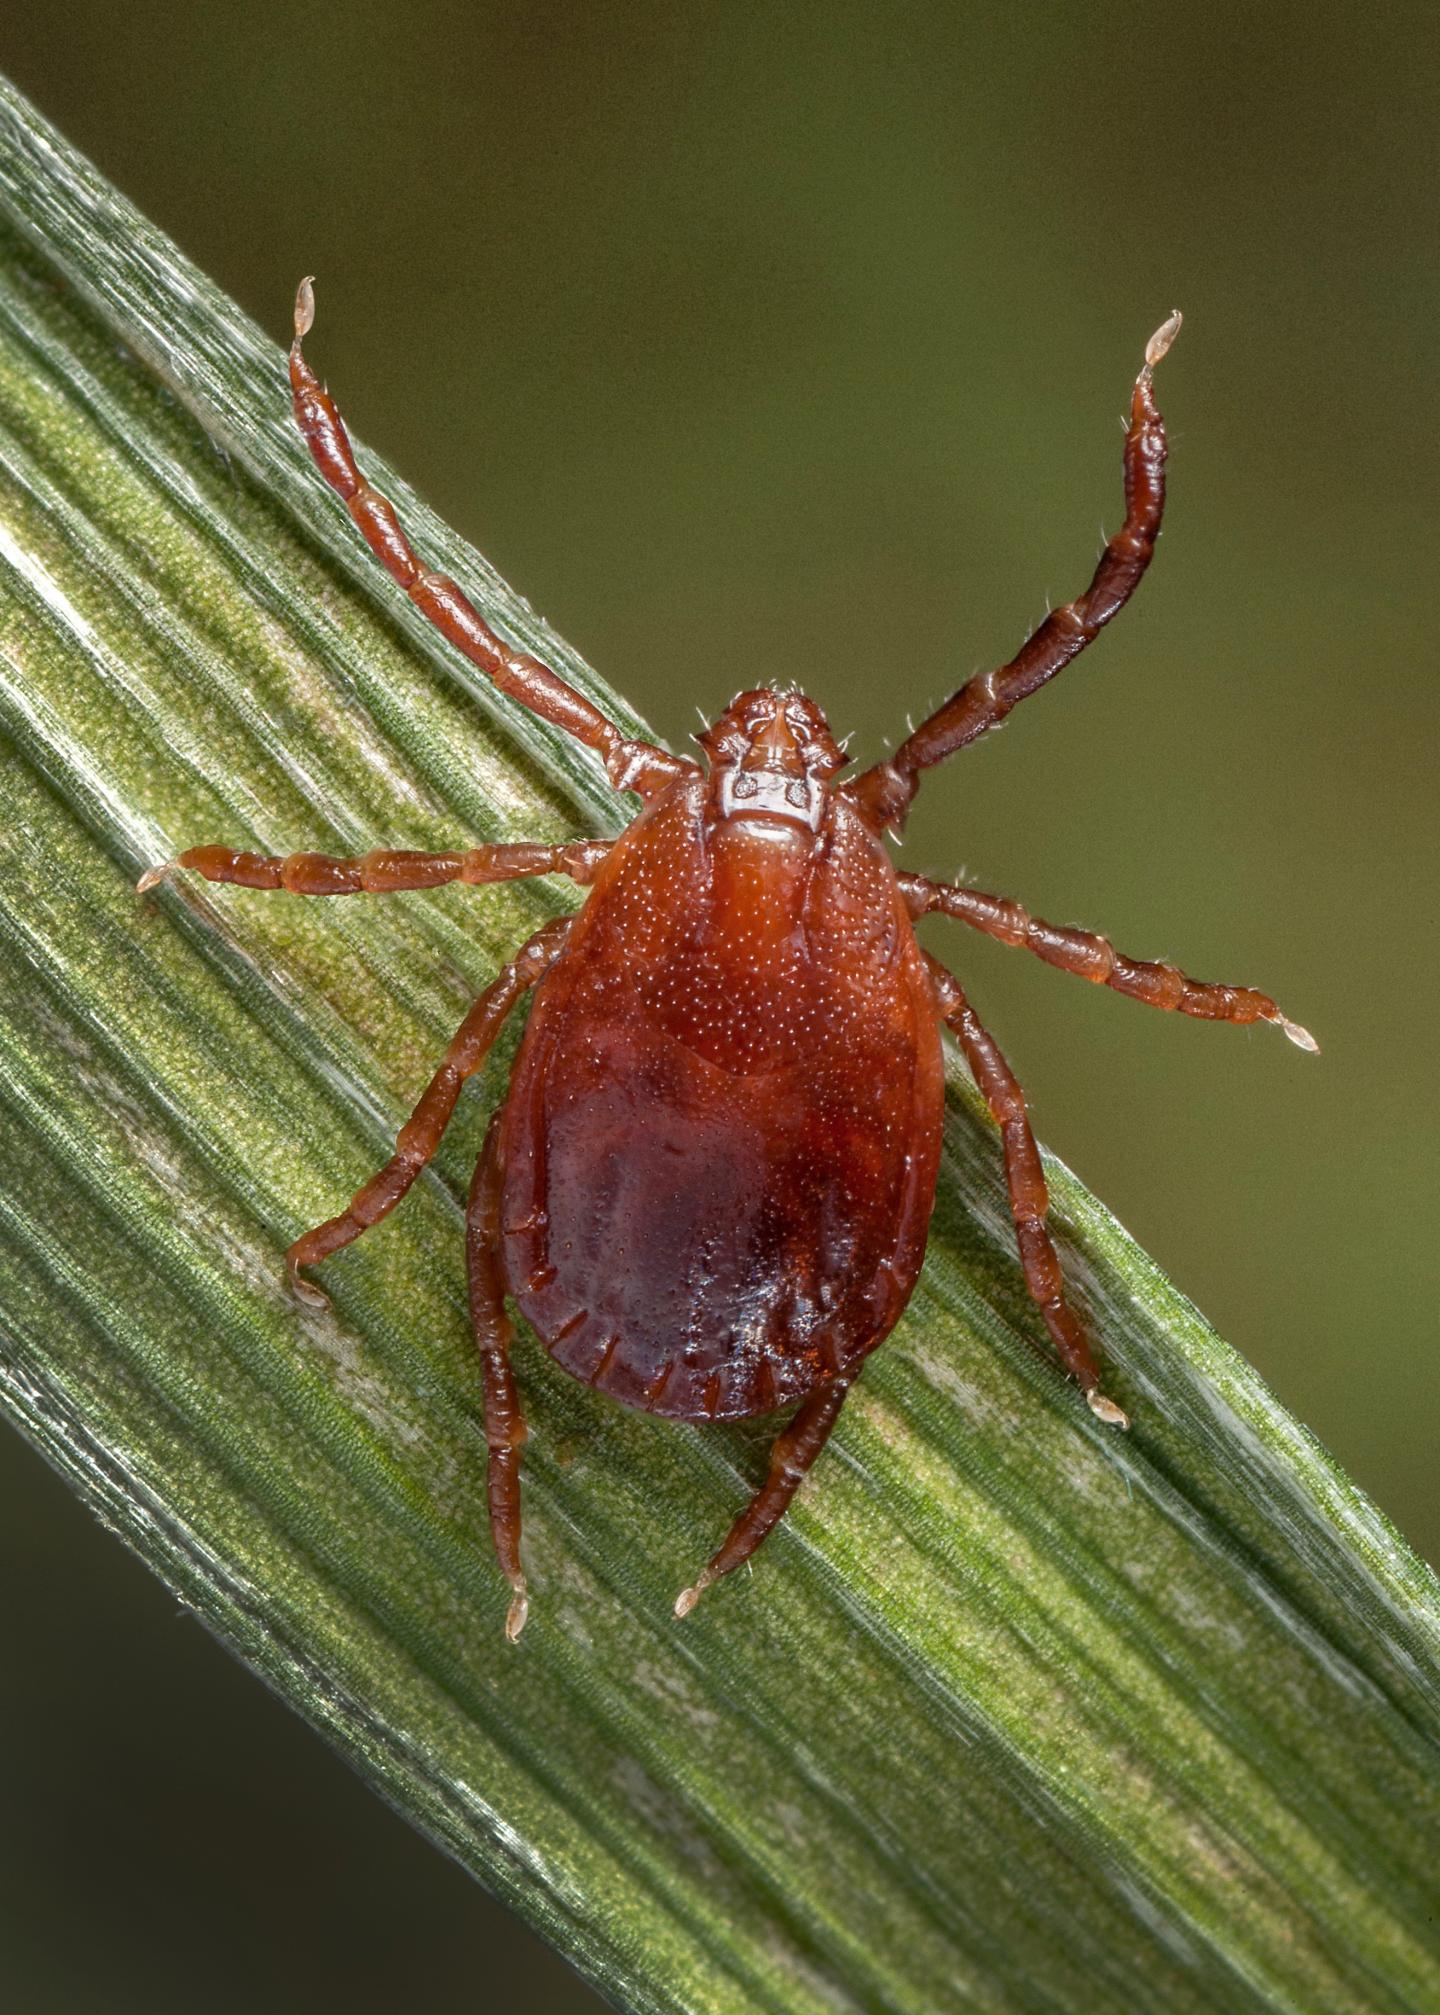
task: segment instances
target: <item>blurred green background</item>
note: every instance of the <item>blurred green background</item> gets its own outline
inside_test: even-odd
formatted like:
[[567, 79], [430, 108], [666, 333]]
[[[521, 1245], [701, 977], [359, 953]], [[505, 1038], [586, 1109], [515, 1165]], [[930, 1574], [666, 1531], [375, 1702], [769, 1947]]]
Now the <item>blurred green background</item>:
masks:
[[[924, 788], [901, 857], [1107, 931], [1124, 951], [1268, 989], [1323, 1042], [1317, 1062], [1266, 1030], [1221, 1030], [1154, 1015], [946, 925], [932, 929], [1022, 1074], [1041, 1130], [1432, 1560], [1440, 1553], [1435, 1257], [1435, 529], [1437, 94], [1430, 6], [826, 5], [184, 6], [139, 1], [8, 11], [0, 67], [277, 337], [301, 272], [320, 276], [314, 356], [352, 419], [677, 746], [740, 685], [775, 676], [804, 682], [866, 759], [968, 674], [1007, 657], [1052, 600], [1077, 593], [1120, 510], [1118, 422], [1146, 335], [1177, 304], [1187, 326], [1159, 381], [1173, 442], [1167, 539], [1138, 601], [1072, 672]], [[561, 1967], [379, 1806], [211, 1645], [10, 1437], [0, 1445], [4, 1617], [0, 1926], [9, 1991], [27, 2011], [596, 2006]]]

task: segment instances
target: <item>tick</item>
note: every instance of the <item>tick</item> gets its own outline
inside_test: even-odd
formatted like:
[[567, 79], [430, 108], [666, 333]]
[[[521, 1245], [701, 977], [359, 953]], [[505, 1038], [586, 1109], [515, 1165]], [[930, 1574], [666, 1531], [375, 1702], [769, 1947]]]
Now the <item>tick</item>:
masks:
[[526, 1431], [511, 1364], [510, 1298], [563, 1369], [623, 1403], [679, 1421], [735, 1420], [796, 1408], [774, 1442], [766, 1478], [675, 1611], [683, 1617], [707, 1587], [749, 1558], [784, 1513], [831, 1432], [864, 1361], [898, 1322], [921, 1268], [936, 1182], [944, 1107], [940, 1025], [952, 1029], [999, 1129], [1023, 1277], [1061, 1361], [1100, 1420], [1125, 1428], [1127, 1417], [1101, 1390], [1093, 1348], [1069, 1304], [1046, 1220], [1047, 1190], [1021, 1087], [954, 975], [916, 944], [913, 921], [934, 910], [1134, 1000], [1214, 1021], [1274, 1023], [1305, 1050], [1318, 1046], [1264, 994], [1121, 956], [1103, 936], [1034, 919], [1013, 900], [895, 870], [883, 838], [900, 830], [924, 772], [976, 740], [1071, 662], [1130, 598], [1148, 566], [1162, 522], [1166, 439], [1151, 380], [1181, 326], [1176, 313], [1151, 337], [1133, 392], [1123, 458], [1126, 514], [1081, 598], [1053, 610], [1009, 663], [967, 682], [887, 757], [853, 778], [818, 705], [793, 688], [742, 691], [698, 740], [704, 764], [629, 739], [550, 668], [498, 637], [454, 582], [418, 560], [390, 503], [361, 476], [338, 410], [302, 355], [315, 306], [309, 281], [299, 288], [289, 369], [295, 417], [315, 462], [376, 556], [435, 628], [512, 698], [597, 753], [612, 787], [641, 801], [618, 839], [490, 845], [441, 855], [383, 849], [355, 859], [197, 847], [141, 878], [147, 890], [174, 867], [243, 887], [325, 897], [563, 874], [589, 891], [580, 912], [537, 930], [474, 1003], [382, 1167], [338, 1215], [297, 1239], [286, 1258], [297, 1294], [324, 1304], [305, 1274], [392, 1211], [435, 1152], [463, 1087], [526, 992], [535, 994], [505, 1099], [491, 1120], [469, 1193], [466, 1238], [471, 1319], [482, 1365], [491, 1533], [512, 1596], [505, 1629], [517, 1638], [528, 1611], [521, 1551], [520, 1454]]

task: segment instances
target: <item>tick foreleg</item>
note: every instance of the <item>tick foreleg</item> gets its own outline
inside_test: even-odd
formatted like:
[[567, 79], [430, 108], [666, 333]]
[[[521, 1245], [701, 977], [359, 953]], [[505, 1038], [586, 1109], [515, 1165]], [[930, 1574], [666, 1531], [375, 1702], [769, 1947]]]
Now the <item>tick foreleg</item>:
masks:
[[799, 1485], [824, 1446], [839, 1414], [851, 1380], [836, 1378], [816, 1390], [803, 1403], [773, 1444], [767, 1477], [695, 1583], [680, 1594], [673, 1607], [678, 1618], [687, 1615], [708, 1587], [750, 1558], [787, 1509]]
[[472, 1323], [482, 1365], [488, 1457], [488, 1496], [491, 1531], [499, 1563], [513, 1591], [505, 1628], [512, 1643], [521, 1634], [528, 1612], [526, 1583], [520, 1560], [521, 1518], [520, 1476], [521, 1454], [527, 1434], [509, 1355], [514, 1333], [504, 1305], [504, 1287], [498, 1263], [501, 1167], [498, 1157], [498, 1113], [492, 1121], [471, 1187], [467, 1216], [467, 1265]]
[[392, 503], [370, 485], [360, 472], [339, 409], [303, 357], [302, 343], [314, 320], [313, 284], [307, 278], [297, 292], [289, 367], [295, 419], [320, 473], [339, 494], [367, 545], [427, 620], [509, 697], [600, 754], [613, 787], [648, 795], [696, 765], [643, 742], [626, 740], [595, 706], [538, 659], [507, 644], [490, 627], [455, 581], [424, 566], [411, 546]]
[[1164, 511], [1165, 430], [1153, 393], [1153, 372], [1177, 336], [1182, 319], [1177, 311], [1148, 339], [1143, 366], [1135, 382], [1124, 451], [1125, 522], [1104, 548], [1089, 586], [1082, 596], [1051, 611], [1010, 663], [971, 679], [913, 732], [888, 761], [876, 765], [842, 789], [875, 824], [899, 826], [914, 796], [922, 772], [957, 752], [1006, 717], [1013, 707], [1064, 669], [1123, 607], [1140, 583], [1153, 555]]
[[451, 854], [378, 849], [362, 857], [336, 857], [306, 852], [277, 857], [207, 845], [188, 849], [172, 861], [147, 870], [137, 884], [137, 893], [146, 893], [177, 869], [195, 871], [208, 881], [310, 896], [339, 896], [359, 893], [378, 894], [426, 889], [454, 882], [481, 885], [553, 873], [564, 874], [582, 885], [589, 882], [614, 842], [596, 839], [557, 845], [534, 843], [495, 844]]
[[1064, 1367], [1080, 1385], [1093, 1412], [1103, 1421], [1128, 1428], [1129, 1420], [1122, 1410], [1099, 1391], [1099, 1375], [1087, 1338], [1066, 1300], [1059, 1258], [1045, 1224], [1049, 1198], [1038, 1148], [1028, 1117], [1023, 1091], [999, 1048], [970, 1005], [957, 979], [926, 953], [941, 1016], [956, 1034], [979, 1089], [1001, 1131], [1010, 1206], [1027, 1290], [1037, 1305]]
[[1280, 1027], [1296, 1046], [1317, 1053], [1319, 1046], [1308, 1032], [1285, 1016], [1271, 997], [1251, 988], [1194, 980], [1167, 963], [1130, 960], [1117, 952], [1106, 937], [1071, 926], [1058, 926], [1034, 917], [1012, 900], [955, 885], [939, 884], [919, 876], [904, 874], [897, 877], [913, 918], [936, 911], [963, 922], [1012, 947], [1025, 948], [1049, 964], [1156, 1007], [1204, 1019], [1246, 1024], [1262, 1020]]
[[296, 1294], [311, 1305], [326, 1306], [325, 1294], [301, 1277], [300, 1268], [316, 1265], [360, 1236], [394, 1208], [435, 1153], [454, 1110], [463, 1083], [482, 1064], [512, 1007], [538, 980], [563, 947], [572, 920], [558, 919], [537, 932], [476, 1000], [446, 1052], [445, 1058], [398, 1136], [395, 1155], [355, 1195], [344, 1212], [303, 1235], [287, 1252], [287, 1266]]

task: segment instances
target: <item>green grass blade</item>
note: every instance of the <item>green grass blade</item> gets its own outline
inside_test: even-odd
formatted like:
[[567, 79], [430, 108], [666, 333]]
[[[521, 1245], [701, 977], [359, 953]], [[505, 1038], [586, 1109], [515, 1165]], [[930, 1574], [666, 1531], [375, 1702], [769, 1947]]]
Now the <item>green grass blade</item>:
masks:
[[[518, 1354], [534, 1430], [525, 1476], [533, 1620], [512, 1649], [487, 1535], [478, 1378], [463, 1311], [459, 1197], [515, 1039], [482, 1078], [435, 1167], [388, 1225], [327, 1269], [334, 1316], [300, 1310], [283, 1288], [282, 1248], [370, 1172], [473, 994], [563, 894], [524, 886], [325, 905], [185, 884], [138, 903], [136, 872], [190, 842], [352, 849], [615, 830], [624, 815], [589, 758], [497, 699], [388, 588], [292, 433], [280, 353], [10, 91], [0, 92], [0, 1023], [0, 1403], [111, 1526], [374, 1783], [627, 2009], [716, 2011], [1420, 2010], [1440, 2006], [1440, 1589], [1394, 1531], [1063, 1167], [1050, 1166], [1067, 1267], [1136, 1423], [1128, 1438], [1103, 1430], [1040, 1357], [1008, 1230], [994, 1131], [955, 1072], [939, 1205], [923, 1282], [894, 1340], [870, 1366], [812, 1483], [757, 1564], [677, 1626], [669, 1608], [756, 1476], [766, 1431], [686, 1431], [629, 1414], [556, 1374], [527, 1339]], [[489, 615], [632, 724], [633, 717], [501, 582], [371, 458], [432, 558], [470, 583]]]

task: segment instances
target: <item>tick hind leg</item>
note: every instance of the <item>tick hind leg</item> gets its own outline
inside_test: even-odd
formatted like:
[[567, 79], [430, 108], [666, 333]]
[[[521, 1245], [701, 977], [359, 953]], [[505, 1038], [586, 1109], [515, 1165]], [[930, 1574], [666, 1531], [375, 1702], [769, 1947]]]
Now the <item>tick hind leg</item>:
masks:
[[954, 976], [927, 954], [926, 958], [943, 1018], [956, 1034], [980, 1090], [1001, 1130], [1009, 1199], [1027, 1290], [1037, 1305], [1064, 1367], [1082, 1388], [1092, 1411], [1106, 1423], [1129, 1427], [1124, 1411], [1099, 1391], [1099, 1373], [1086, 1334], [1066, 1301], [1059, 1258], [1046, 1226], [1049, 1197], [1037, 1144], [1029, 1123], [1023, 1091], [995, 1041], [978, 1018]]
[[824, 1446], [838, 1417], [851, 1381], [837, 1378], [814, 1391], [803, 1403], [773, 1444], [767, 1477], [695, 1583], [680, 1594], [674, 1606], [676, 1616], [685, 1617], [710, 1585], [748, 1560], [785, 1513], [799, 1485]]
[[504, 1286], [499, 1267], [501, 1164], [498, 1156], [498, 1113], [492, 1121], [471, 1187], [467, 1217], [467, 1262], [471, 1319], [482, 1366], [488, 1458], [488, 1496], [491, 1531], [499, 1564], [513, 1591], [505, 1626], [508, 1639], [515, 1642], [523, 1629], [529, 1609], [525, 1578], [520, 1561], [521, 1515], [520, 1480], [521, 1453], [527, 1434], [509, 1355], [514, 1331], [505, 1309]]
[[295, 1292], [310, 1305], [326, 1306], [326, 1295], [301, 1277], [300, 1268], [313, 1266], [355, 1240], [395, 1207], [436, 1152], [466, 1079], [483, 1063], [512, 1007], [543, 973], [562, 948], [570, 928], [570, 918], [556, 920], [535, 934], [477, 999], [451, 1043], [440, 1066], [398, 1136], [395, 1155], [354, 1196], [344, 1212], [301, 1236], [287, 1252], [287, 1265]]

